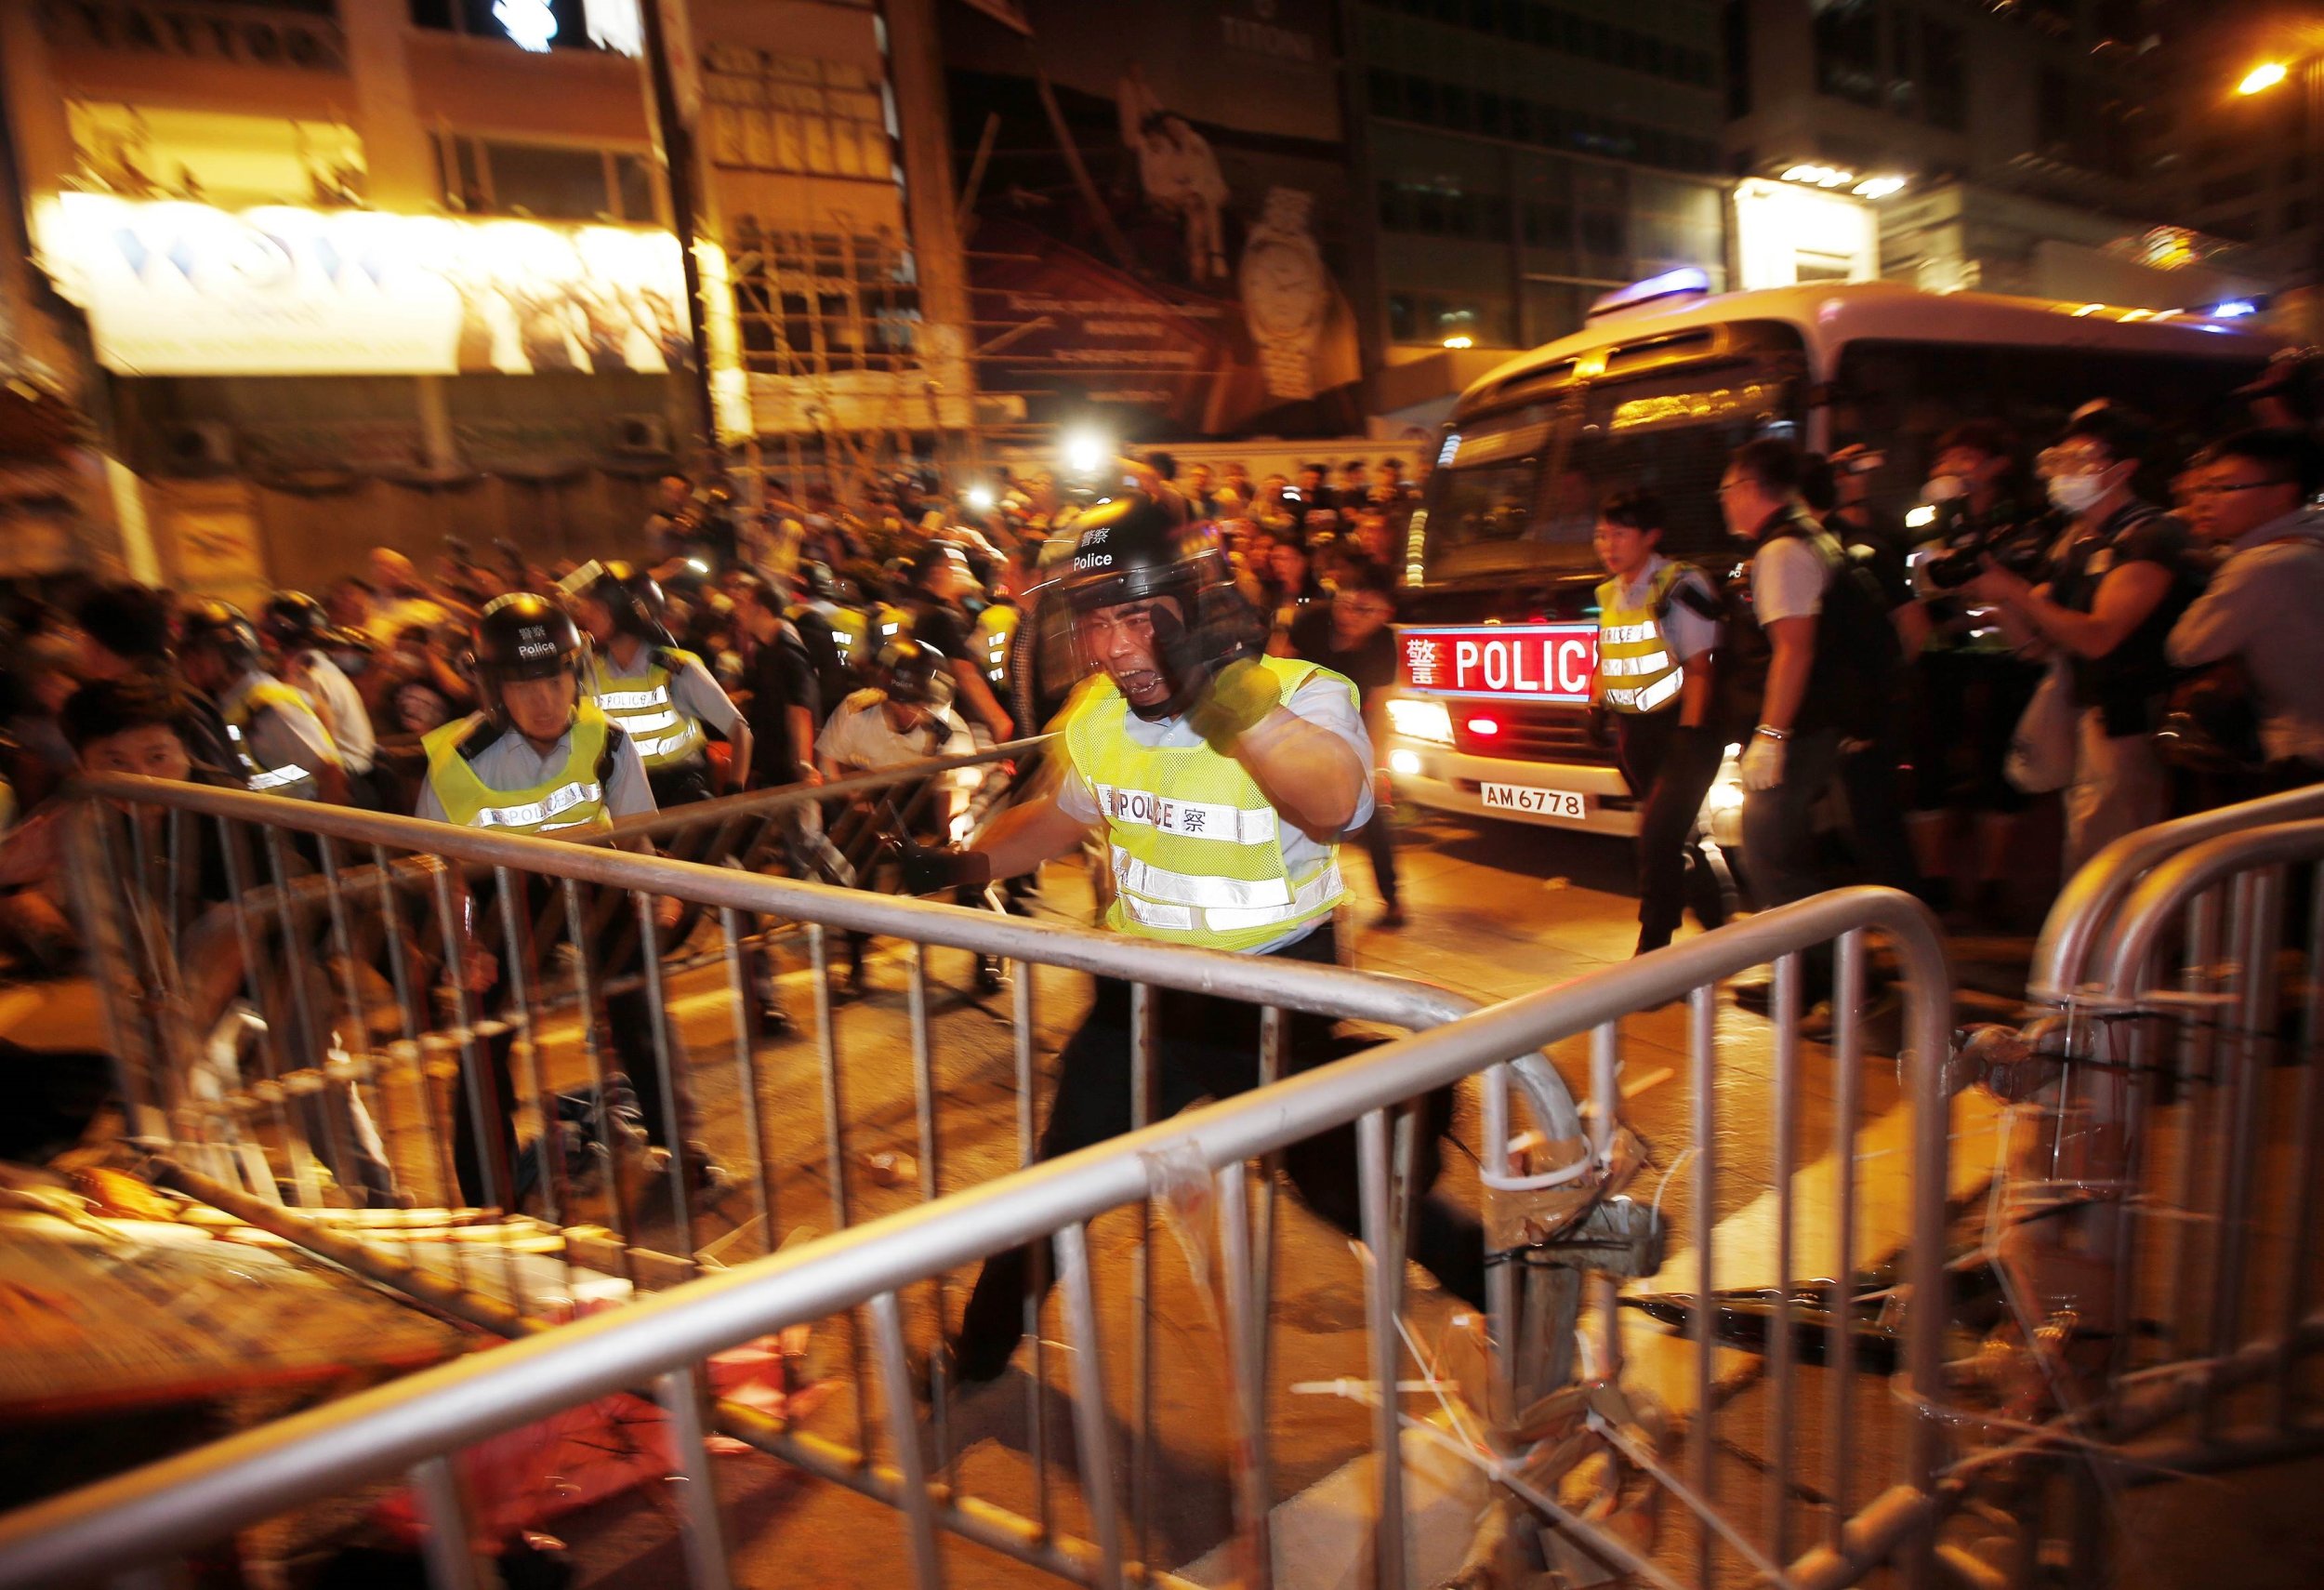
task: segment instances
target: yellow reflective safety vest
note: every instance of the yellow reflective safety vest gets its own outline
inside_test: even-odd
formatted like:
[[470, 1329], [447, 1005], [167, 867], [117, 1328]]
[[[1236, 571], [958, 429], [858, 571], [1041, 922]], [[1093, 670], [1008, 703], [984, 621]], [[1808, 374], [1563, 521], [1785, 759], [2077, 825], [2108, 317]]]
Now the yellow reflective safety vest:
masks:
[[836, 604], [812, 609], [826, 621], [840, 663], [844, 668], [860, 672], [869, 667], [879, 648], [872, 642], [869, 617], [863, 611]]
[[1685, 563], [1667, 562], [1647, 582], [1640, 607], [1621, 607], [1619, 581], [1611, 579], [1598, 586], [1595, 596], [1601, 611], [1596, 666], [1603, 683], [1602, 699], [1610, 710], [1641, 715], [1663, 709], [1675, 702], [1684, 682], [1683, 666], [1665, 639], [1660, 618], [1674, 588], [1690, 571]]
[[[1090, 790], [1106, 823], [1116, 891], [1108, 924], [1126, 934], [1228, 950], [1248, 950], [1272, 942], [1332, 911], [1344, 894], [1336, 846], [1295, 878], [1284, 861], [1278, 814], [1240, 762], [1200, 743], [1187, 748], [1149, 748], [1136, 743], [1126, 731], [1130, 707], [1111, 680], [1101, 676], [1085, 682], [1066, 711], [1065, 738], [1074, 770]], [[1275, 674], [1284, 698], [1318, 673], [1338, 682], [1355, 702], [1353, 684], [1308, 662], [1268, 657], [1259, 663]]]
[[313, 771], [295, 762], [277, 767], [263, 766], [254, 753], [247, 730], [257, 719], [271, 710], [294, 710], [312, 716], [313, 708], [297, 689], [272, 679], [261, 679], [223, 713], [229, 741], [249, 789], [299, 799], [314, 799], [320, 796]]
[[971, 634], [969, 645], [971, 659], [982, 670], [997, 694], [1006, 687], [1013, 640], [1022, 618], [1022, 611], [1011, 603], [995, 602], [984, 607]]
[[915, 615], [911, 609], [882, 601], [875, 604], [869, 625], [869, 653], [864, 661], [866, 668], [876, 659], [880, 650], [888, 643], [912, 635]]
[[462, 748], [489, 721], [481, 713], [440, 726], [422, 737], [429, 783], [450, 821], [458, 826], [534, 834], [611, 827], [602, 783], [610, 735], [609, 720], [587, 699], [580, 703], [570, 733], [568, 759], [548, 778], [534, 786], [498, 789], [482, 781]]
[[694, 659], [691, 654], [670, 648], [645, 646], [639, 655], [643, 669], [635, 674], [617, 673], [609, 654], [592, 656], [588, 692], [608, 720], [632, 737], [649, 773], [682, 765], [702, 756], [706, 738], [701, 723], [676, 702], [671, 685], [679, 668]]

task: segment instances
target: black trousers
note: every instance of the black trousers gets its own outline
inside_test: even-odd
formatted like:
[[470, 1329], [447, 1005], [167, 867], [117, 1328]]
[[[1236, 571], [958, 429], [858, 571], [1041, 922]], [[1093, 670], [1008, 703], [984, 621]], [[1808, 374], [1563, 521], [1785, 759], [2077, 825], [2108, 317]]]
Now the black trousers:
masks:
[[1723, 756], [1723, 737], [1710, 727], [1681, 728], [1676, 711], [1617, 714], [1618, 761], [1641, 805], [1636, 852], [1640, 898], [1638, 954], [1667, 947], [1680, 925], [1684, 908], [1692, 903], [1706, 928], [1721, 926], [1723, 915], [1720, 885], [1700, 851], [1694, 829], [1704, 800], [1716, 776]]
[[1845, 800], [1852, 847], [1869, 881], [1919, 895], [1923, 886], [1904, 824], [1904, 797], [1900, 774], [1903, 736], [1897, 725], [1904, 710], [1900, 702], [1898, 710], [1872, 737], [1842, 741], [1837, 775]]
[[[492, 1197], [512, 1203], [516, 1153], [515, 1114], [517, 1106], [510, 1060], [517, 1033], [509, 1027], [475, 1041], [489, 1129], [478, 1129], [466, 1067], [454, 1084], [454, 1170], [462, 1199], [473, 1207]], [[692, 1137], [686, 1053], [676, 1017], [667, 1018], [669, 1071], [675, 1101], [665, 1091], [654, 1037], [654, 1010], [643, 986], [602, 996], [613, 1066], [626, 1075], [638, 1099], [640, 1115], [652, 1142], [668, 1146], [674, 1131]], [[636, 976], [642, 971], [634, 907], [626, 895], [596, 937], [591, 980], [617, 981]], [[545, 880], [536, 880], [524, 893], [533, 923], [551, 922], [531, 945], [527, 986], [538, 989], [540, 971], [564, 935], [561, 899], [542, 918], [552, 893]], [[493, 925], [479, 939], [503, 960], [498, 986], [470, 997], [471, 1008], [497, 1006], [508, 1016], [510, 985], [497, 907], [486, 894], [478, 894], [476, 921]], [[485, 1154], [492, 1154], [493, 1174], [489, 1187], [483, 1171]]]
[[1376, 811], [1374, 816], [1354, 836], [1362, 844], [1369, 859], [1380, 894], [1385, 906], [1393, 909], [1399, 904], [1399, 881], [1396, 868], [1393, 826], [1385, 811]]
[[[1260, 1010], [1254, 1006], [1210, 997], [1156, 989], [1155, 1017], [1155, 1120], [1166, 1119], [1205, 1097], [1226, 1098], [1249, 1090], [1258, 1082]], [[1127, 983], [1100, 978], [1092, 1009], [1061, 1053], [1058, 1090], [1036, 1157], [1048, 1160], [1128, 1132], [1132, 1120], [1130, 991]], [[1003, 1371], [1023, 1328], [1023, 1304], [1033, 1289], [1033, 1250], [1026, 1246], [988, 1258], [966, 1305], [953, 1350], [959, 1373], [971, 1380], [989, 1380]], [[1433, 1194], [1419, 1200], [1411, 1254], [1459, 1297], [1482, 1307], [1485, 1289], [1484, 1234], [1476, 1217]], [[1292, 1146], [1284, 1155], [1286, 1169], [1311, 1209], [1352, 1235], [1361, 1229], [1356, 1133], [1352, 1125]], [[1309, 1069], [1355, 1051], [1337, 1048], [1327, 1018], [1287, 1014], [1286, 1073]], [[1415, 1175], [1423, 1188], [1434, 1181], [1441, 1162], [1437, 1138], [1451, 1125], [1451, 1090], [1440, 1090], [1427, 1096]], [[1329, 924], [1275, 953], [1287, 959], [1328, 962], [1337, 957]]]

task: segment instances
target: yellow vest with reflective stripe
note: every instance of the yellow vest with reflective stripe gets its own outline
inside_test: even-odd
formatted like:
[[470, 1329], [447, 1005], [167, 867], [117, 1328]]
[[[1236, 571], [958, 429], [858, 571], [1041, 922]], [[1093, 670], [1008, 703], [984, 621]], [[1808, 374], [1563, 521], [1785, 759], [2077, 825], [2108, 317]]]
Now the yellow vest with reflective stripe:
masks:
[[568, 759], [548, 779], [532, 786], [503, 790], [484, 784], [459, 748], [485, 720], [482, 713], [444, 724], [424, 735], [421, 743], [427, 756], [427, 778], [449, 821], [458, 826], [535, 834], [612, 826], [598, 772], [608, 742], [608, 719], [589, 701], [580, 702], [570, 735]]
[[[1229, 950], [1255, 949], [1331, 912], [1343, 894], [1336, 846], [1295, 878], [1286, 868], [1279, 831], [1281, 818], [1240, 762], [1202, 744], [1182, 748], [1144, 748], [1127, 734], [1129, 705], [1110, 680], [1101, 676], [1083, 684], [1066, 711], [1065, 735], [1073, 768], [1093, 794], [1106, 825], [1116, 891], [1108, 924], [1127, 934]], [[1259, 661], [1277, 677], [1283, 697], [1319, 673], [1356, 694], [1352, 683], [1307, 662], [1269, 657]]]
[[1009, 603], [994, 603], [984, 608], [971, 635], [969, 644], [971, 660], [981, 669], [997, 692], [1006, 686], [1013, 639], [1022, 617], [1021, 610]]
[[859, 670], [867, 667], [879, 648], [870, 641], [870, 621], [864, 612], [834, 604], [825, 615], [841, 664], [850, 669]]
[[1683, 667], [1667, 642], [1657, 616], [1671, 590], [1687, 572], [1686, 564], [1667, 562], [1647, 583], [1642, 606], [1631, 608], [1618, 606], [1620, 581], [1609, 580], [1597, 587], [1596, 597], [1602, 615], [1596, 658], [1604, 704], [1612, 710], [1638, 715], [1660, 710], [1675, 703], [1684, 682]]
[[646, 646], [639, 653], [646, 667], [636, 675], [617, 674], [609, 655], [600, 655], [592, 658], [590, 695], [609, 721], [632, 737], [648, 772], [679, 766], [701, 756], [706, 737], [700, 722], [676, 703], [671, 686], [676, 671], [662, 661], [665, 656], [680, 663], [695, 660], [686, 652]]
[[312, 716], [312, 709], [304, 696], [293, 687], [272, 679], [263, 679], [242, 696], [230, 710], [223, 713], [231, 746], [238, 760], [248, 788], [255, 792], [270, 792], [292, 798], [311, 799], [318, 796], [313, 771], [295, 763], [273, 768], [261, 766], [251, 750], [247, 729], [257, 717], [268, 710], [295, 710]]

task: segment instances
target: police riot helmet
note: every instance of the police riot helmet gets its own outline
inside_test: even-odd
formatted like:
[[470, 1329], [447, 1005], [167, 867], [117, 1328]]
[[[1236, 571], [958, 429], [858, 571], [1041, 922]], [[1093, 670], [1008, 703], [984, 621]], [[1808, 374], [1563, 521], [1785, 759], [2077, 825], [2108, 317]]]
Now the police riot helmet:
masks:
[[193, 603], [182, 613], [180, 644], [181, 652], [207, 652], [231, 666], [246, 668], [257, 662], [260, 655], [259, 632], [244, 612], [233, 604], [216, 599], [202, 599]]
[[603, 603], [611, 616], [614, 634], [629, 634], [651, 644], [668, 644], [672, 641], [665, 623], [667, 603], [660, 585], [652, 575], [625, 561], [611, 561], [594, 564], [595, 577], [579, 586], [579, 592]]
[[1173, 508], [1142, 493], [1128, 492], [1085, 510], [1076, 520], [1074, 550], [1059, 588], [1076, 613], [1130, 602], [1169, 597], [1179, 601], [1182, 621], [1193, 627], [1204, 594], [1232, 587], [1232, 573], [1215, 530], [1207, 524], [1182, 523]]
[[269, 639], [286, 648], [318, 648], [332, 643], [337, 637], [327, 612], [320, 602], [304, 592], [284, 591], [271, 598], [263, 609], [259, 622], [260, 630]]
[[505, 717], [501, 690], [508, 682], [554, 677], [564, 672], [578, 678], [588, 644], [569, 615], [541, 595], [519, 591], [495, 598], [482, 609], [473, 627], [471, 660], [481, 695], [495, 717]]
[[941, 709], [948, 704], [951, 696], [951, 682], [946, 658], [936, 648], [906, 636], [893, 639], [881, 648], [876, 661], [876, 673], [881, 690], [891, 700]]

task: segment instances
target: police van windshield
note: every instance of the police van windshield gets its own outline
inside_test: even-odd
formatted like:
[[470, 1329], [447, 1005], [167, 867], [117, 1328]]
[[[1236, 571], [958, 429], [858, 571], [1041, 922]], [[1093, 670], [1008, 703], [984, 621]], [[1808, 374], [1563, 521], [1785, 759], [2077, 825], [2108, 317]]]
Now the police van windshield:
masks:
[[1661, 497], [1670, 521], [1664, 549], [1681, 557], [1710, 552], [1724, 536], [1715, 490], [1729, 453], [1756, 435], [1796, 435], [1801, 385], [1798, 360], [1763, 357], [1574, 386], [1555, 397], [1456, 428], [1443, 442], [1422, 541], [1423, 579], [1429, 581], [1481, 576], [1538, 567], [1595, 567], [1591, 538], [1598, 504], [1608, 491], [1625, 487], [1647, 487]]

